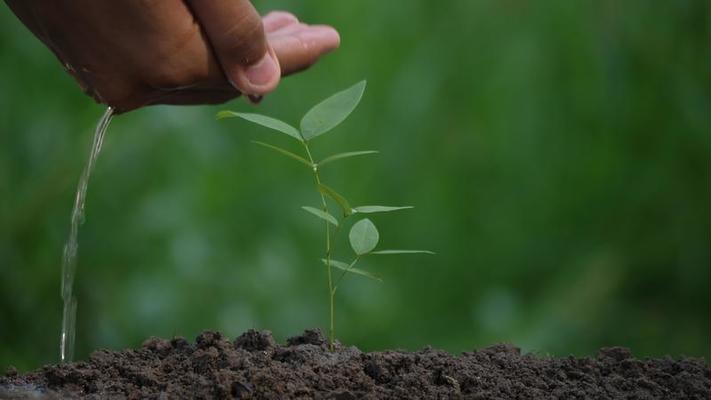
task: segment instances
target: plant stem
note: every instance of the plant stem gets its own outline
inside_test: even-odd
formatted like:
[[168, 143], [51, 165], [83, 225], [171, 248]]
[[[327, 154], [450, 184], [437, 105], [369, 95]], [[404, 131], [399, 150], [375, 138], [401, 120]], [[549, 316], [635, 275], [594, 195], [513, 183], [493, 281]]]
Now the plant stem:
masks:
[[[330, 226], [328, 222], [326, 222], [326, 244], [325, 255], [327, 271], [329, 298], [329, 310], [330, 317], [328, 341], [330, 351], [334, 350], [335, 331], [334, 316], [334, 303], [335, 289], [334, 291], [331, 263], [331, 241]], [[322, 204], [322, 209], [324, 212], [328, 212], [328, 208], [324, 194], [320, 190], [321, 181], [317, 165], [314, 160], [307, 142], [304, 140], [303, 145], [309, 160], [313, 166], [312, 169], [317, 191], [320, 196]]]

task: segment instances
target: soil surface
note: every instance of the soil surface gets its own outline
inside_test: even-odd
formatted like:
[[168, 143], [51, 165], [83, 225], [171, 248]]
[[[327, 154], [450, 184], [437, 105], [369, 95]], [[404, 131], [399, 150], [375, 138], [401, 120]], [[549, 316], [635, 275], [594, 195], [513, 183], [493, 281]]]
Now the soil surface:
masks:
[[182, 338], [167, 339], [149, 338], [140, 349], [117, 352], [101, 350], [93, 353], [88, 361], [46, 367], [22, 376], [10, 368], [0, 382], [0, 399], [55, 399], [62, 398], [114, 399], [362, 399], [707, 399], [711, 399], [711, 370], [705, 361], [698, 359], [635, 359], [628, 350], [621, 348], [603, 348], [595, 358], [553, 358], [521, 353], [518, 348], [508, 345], [498, 345], [456, 356], [429, 347], [417, 352], [392, 351], [364, 353], [356, 348], [337, 345], [334, 352], [328, 351], [326, 340], [318, 331], [306, 331], [303, 335], [292, 338], [284, 346], [276, 344], [269, 332], [249, 331], [232, 341], [215, 332], [203, 332], [193, 344]]

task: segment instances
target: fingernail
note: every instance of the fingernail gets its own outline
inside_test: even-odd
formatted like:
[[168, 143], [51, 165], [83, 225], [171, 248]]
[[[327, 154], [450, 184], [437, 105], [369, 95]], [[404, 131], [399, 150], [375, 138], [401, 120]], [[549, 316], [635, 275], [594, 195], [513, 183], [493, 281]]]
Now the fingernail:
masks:
[[262, 86], [268, 84], [273, 80], [275, 75], [279, 74], [279, 67], [268, 51], [263, 58], [255, 64], [246, 68], [245, 73], [245, 77], [251, 85], [258, 86]]

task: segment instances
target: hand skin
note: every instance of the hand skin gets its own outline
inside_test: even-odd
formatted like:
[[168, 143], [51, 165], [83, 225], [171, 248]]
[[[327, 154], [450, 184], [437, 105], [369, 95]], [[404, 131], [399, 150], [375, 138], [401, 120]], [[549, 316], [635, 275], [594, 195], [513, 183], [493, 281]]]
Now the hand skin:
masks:
[[275, 89], [281, 77], [307, 68], [325, 54], [337, 48], [341, 42], [338, 32], [330, 26], [302, 24], [288, 12], [273, 12], [261, 18], [249, 0], [5, 0], [12, 10], [41, 41], [50, 48], [86, 93], [98, 102], [112, 106], [119, 113], [154, 104], [219, 104], [245, 93], [255, 101]]

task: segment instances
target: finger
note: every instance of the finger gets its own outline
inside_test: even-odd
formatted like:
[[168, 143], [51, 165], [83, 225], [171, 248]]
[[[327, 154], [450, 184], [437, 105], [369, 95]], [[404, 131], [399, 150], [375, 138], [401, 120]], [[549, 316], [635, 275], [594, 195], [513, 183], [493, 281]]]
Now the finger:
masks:
[[278, 60], [267, 43], [264, 29], [261, 18], [249, 0], [188, 0], [194, 13], [205, 31], [227, 78], [236, 88], [244, 93], [254, 95], [264, 95], [275, 89], [279, 81], [281, 73]]
[[309, 28], [308, 24], [303, 23], [299, 23], [289, 24], [269, 33], [267, 36], [268, 38], [278, 36], [285, 36], [292, 35], [305, 30]]
[[262, 22], [266, 33], [270, 33], [289, 25], [294, 24], [299, 22], [296, 16], [290, 13], [282, 11], [274, 11], [269, 13], [262, 18]]
[[[340, 44], [340, 36], [336, 30], [328, 26], [319, 25], [317, 26], [309, 26], [299, 29], [295, 29], [290, 26], [269, 35], [269, 42], [278, 57], [282, 70], [282, 74], [286, 75], [306, 69], [317, 61], [321, 56], [338, 48]], [[284, 31], [290, 32], [286, 35]]]

